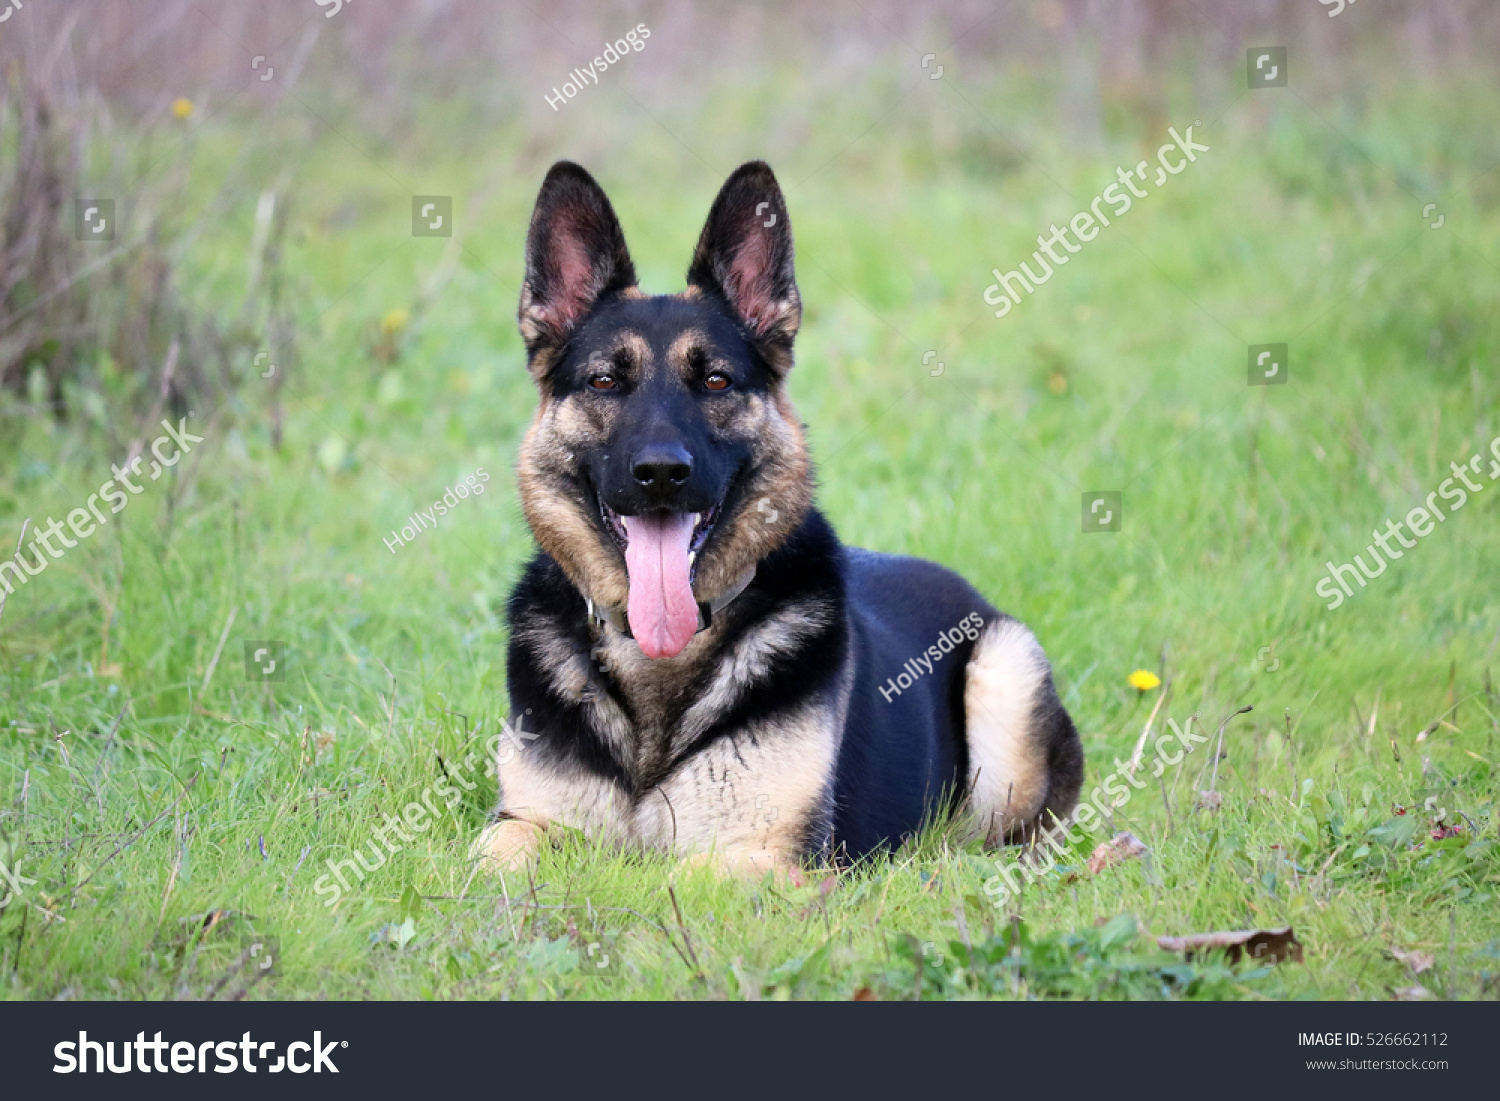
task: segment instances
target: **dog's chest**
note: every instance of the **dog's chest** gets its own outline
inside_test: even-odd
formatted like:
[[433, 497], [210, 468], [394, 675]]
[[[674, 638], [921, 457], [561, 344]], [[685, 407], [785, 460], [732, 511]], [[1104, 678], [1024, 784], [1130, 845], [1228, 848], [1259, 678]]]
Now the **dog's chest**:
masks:
[[[728, 617], [696, 636], [676, 659], [647, 659], [634, 640], [611, 628], [582, 641], [575, 632], [532, 623], [513, 636], [513, 644], [526, 647], [554, 694], [580, 703], [565, 722], [581, 724], [580, 736], [601, 744], [623, 776], [553, 755], [520, 753], [500, 766], [501, 807], [515, 814], [577, 828], [593, 838], [631, 847], [683, 853], [727, 845], [759, 851], [793, 851], [808, 837], [822, 837], [851, 677], [847, 656], [837, 680], [805, 693], [788, 692], [782, 707], [735, 720], [736, 710], [827, 622], [827, 610], [797, 604], [747, 628], [735, 629]], [[551, 724], [537, 716], [543, 731]]]
[[660, 782], [668, 773], [675, 753], [695, 732], [684, 720], [702, 697], [695, 689], [702, 676], [710, 647], [708, 638], [701, 636], [690, 644], [680, 660], [666, 661], [647, 659], [633, 640], [611, 630], [595, 642], [592, 652], [597, 675], [624, 698], [627, 735], [618, 747], [638, 790], [645, 790]]
[[593, 649], [615, 691], [625, 698], [629, 713], [601, 694], [597, 715], [618, 732], [620, 755], [630, 762], [635, 797], [613, 803], [609, 829], [643, 847], [672, 851], [699, 849], [729, 840], [760, 849], [792, 845], [826, 800], [846, 698], [846, 689], [832, 698], [814, 698], [773, 718], [763, 719], [717, 737], [711, 734], [733, 711], [747, 689], [766, 672], [768, 658], [795, 641], [794, 636], [769, 623], [729, 648], [721, 647], [714, 628], [699, 635], [676, 662], [646, 659], [632, 639], [612, 634]]

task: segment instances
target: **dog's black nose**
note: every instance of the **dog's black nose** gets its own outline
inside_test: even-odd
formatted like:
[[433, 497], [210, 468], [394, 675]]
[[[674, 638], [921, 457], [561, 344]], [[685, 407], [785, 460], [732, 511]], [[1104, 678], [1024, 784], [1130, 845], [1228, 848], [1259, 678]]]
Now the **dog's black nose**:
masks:
[[659, 444], [644, 446], [633, 458], [631, 467], [632, 477], [644, 489], [661, 492], [679, 488], [691, 477], [693, 462], [691, 454], [679, 444]]

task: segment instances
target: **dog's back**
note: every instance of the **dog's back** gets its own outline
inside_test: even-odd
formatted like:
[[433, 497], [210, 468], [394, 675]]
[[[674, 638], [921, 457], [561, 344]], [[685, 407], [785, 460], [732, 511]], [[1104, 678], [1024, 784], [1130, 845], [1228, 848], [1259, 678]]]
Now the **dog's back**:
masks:
[[[840, 755], [837, 783], [835, 840], [851, 855], [860, 855], [884, 844], [898, 843], [960, 794], [965, 785], [968, 758], [963, 717], [964, 668], [975, 642], [963, 631], [966, 623], [977, 640], [970, 616], [989, 622], [996, 615], [990, 605], [956, 574], [927, 561], [849, 548], [844, 554], [848, 613], [856, 675]], [[937, 646], [940, 635], [945, 641], [935, 661], [925, 651]], [[958, 643], [949, 641], [949, 630], [956, 632]]]
[[[840, 852], [854, 857], [896, 844], [969, 800], [973, 813], [992, 840], [1016, 839], [1050, 810], [1065, 817], [1075, 801], [1083, 773], [1074, 727], [1058, 699], [1039, 647], [1016, 644], [1031, 637], [1022, 624], [999, 612], [957, 573], [923, 559], [845, 548], [842, 557], [855, 678], [841, 743], [835, 793], [834, 842]], [[987, 766], [998, 782], [988, 784]]]

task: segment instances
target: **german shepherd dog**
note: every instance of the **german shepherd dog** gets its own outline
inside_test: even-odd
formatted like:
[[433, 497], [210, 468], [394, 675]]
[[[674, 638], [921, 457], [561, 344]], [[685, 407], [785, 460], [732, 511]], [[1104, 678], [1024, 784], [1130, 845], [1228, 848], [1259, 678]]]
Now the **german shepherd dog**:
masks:
[[523, 749], [498, 762], [499, 805], [472, 854], [492, 869], [522, 868], [562, 826], [601, 844], [676, 854], [738, 875], [796, 874], [807, 861], [843, 862], [897, 846], [925, 823], [964, 807], [992, 845], [1026, 839], [1073, 811], [1084, 773], [1080, 739], [1056, 693], [1048, 660], [1029, 629], [999, 612], [958, 575], [930, 562], [844, 547], [813, 503], [813, 476], [803, 431], [785, 390], [801, 313], [788, 211], [767, 164], [749, 162], [730, 175], [713, 204], [679, 295], [649, 296], [640, 291], [621, 227], [604, 192], [584, 168], [559, 161], [545, 177], [529, 227], [519, 321], [540, 403], [517, 460], [521, 505], [539, 547], [509, 598], [508, 692]]

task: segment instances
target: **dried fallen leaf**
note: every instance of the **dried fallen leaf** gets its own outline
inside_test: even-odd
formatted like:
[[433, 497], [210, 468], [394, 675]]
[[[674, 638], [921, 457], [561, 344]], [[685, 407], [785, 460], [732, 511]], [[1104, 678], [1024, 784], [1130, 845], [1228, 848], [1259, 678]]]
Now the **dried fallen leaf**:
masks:
[[1398, 1001], [1418, 1001], [1431, 997], [1431, 992], [1421, 985], [1414, 985], [1409, 987], [1395, 988], [1394, 993]]
[[1414, 950], [1409, 952], [1398, 948], [1392, 948], [1389, 953], [1394, 959], [1407, 965], [1414, 974], [1420, 974], [1432, 968], [1435, 964], [1435, 957], [1430, 953]]
[[856, 1001], [875, 1001], [879, 1000], [877, 996], [869, 986], [862, 986], [854, 992], [851, 1000]]
[[1091, 874], [1096, 875], [1105, 869], [1129, 859], [1143, 857], [1148, 851], [1147, 847], [1131, 833], [1122, 831], [1109, 840], [1098, 845], [1089, 857], [1088, 867]]
[[1237, 962], [1243, 953], [1252, 959], [1279, 962], [1289, 959], [1300, 963], [1303, 959], [1303, 949], [1290, 925], [1279, 929], [1230, 931], [1195, 934], [1180, 937], [1160, 936], [1156, 938], [1159, 946], [1165, 950], [1183, 952], [1190, 960], [1194, 952], [1223, 949], [1230, 962]]

